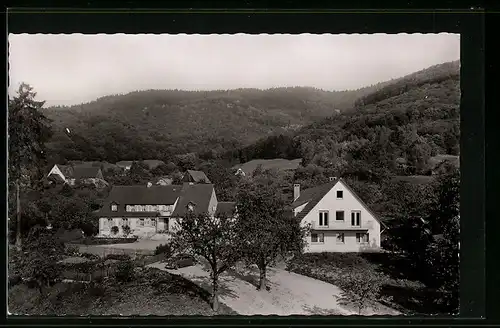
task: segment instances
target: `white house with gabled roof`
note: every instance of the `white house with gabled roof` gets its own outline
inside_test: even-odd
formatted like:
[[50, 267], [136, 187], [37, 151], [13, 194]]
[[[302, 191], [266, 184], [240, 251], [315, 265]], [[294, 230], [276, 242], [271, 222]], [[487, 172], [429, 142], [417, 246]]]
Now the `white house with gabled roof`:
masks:
[[301, 191], [298, 184], [294, 184], [294, 201], [292, 205], [294, 216], [300, 221], [302, 226], [310, 225], [311, 230], [307, 237], [305, 252], [352, 252], [375, 251], [380, 249], [381, 231], [383, 225], [377, 216], [342, 179], [331, 178], [329, 183]]

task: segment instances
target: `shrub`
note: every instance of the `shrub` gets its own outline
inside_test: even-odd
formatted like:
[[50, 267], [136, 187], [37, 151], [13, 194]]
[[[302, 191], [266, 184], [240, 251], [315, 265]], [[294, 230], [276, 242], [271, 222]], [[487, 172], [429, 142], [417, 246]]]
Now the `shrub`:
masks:
[[122, 227], [122, 228], [124, 236], [128, 237], [127, 236], [131, 233], [131, 228], [127, 225], [123, 226]]
[[118, 264], [117, 269], [115, 273], [115, 277], [116, 281], [123, 283], [132, 281], [135, 279], [134, 266], [133, 262], [129, 260], [125, 261], [123, 261]]
[[340, 280], [340, 286], [343, 290], [339, 299], [339, 303], [343, 305], [347, 305], [351, 304], [356, 306], [358, 312], [361, 316], [361, 311], [369, 305], [375, 306], [375, 301], [380, 297], [380, 293], [385, 280], [383, 276], [370, 271], [365, 271], [357, 269], [359, 270], [354, 270], [343, 276]]
[[164, 254], [165, 254], [165, 257], [170, 257], [172, 254], [172, 246], [169, 244], [161, 244], [155, 248], [155, 255]]
[[75, 245], [67, 245], [65, 248], [64, 254], [68, 256], [74, 256], [79, 254], [79, 247]]
[[84, 239], [81, 243], [87, 245], [106, 245], [110, 244], [127, 243], [131, 243], [135, 242], [138, 238], [139, 237], [135, 236], [132, 238], [88, 238]]
[[105, 260], [109, 260], [107, 259], [113, 260], [126, 261], [130, 261], [131, 259], [130, 255], [126, 254], [109, 254], [103, 259]]
[[43, 294], [42, 288], [49, 285], [52, 282], [59, 277], [61, 272], [60, 267], [57, 263], [64, 251], [64, 245], [57, 240], [52, 232], [44, 228], [33, 228], [23, 245], [24, 256], [22, 256], [22, 262], [20, 266], [22, 276], [34, 281], [38, 288], [41, 294]]
[[116, 235], [117, 233], [118, 235], [119, 230], [118, 226], [114, 226], [111, 228], [111, 232]]
[[97, 255], [90, 253], [82, 253], [81, 256], [82, 257], [92, 260], [97, 260], [101, 258]]

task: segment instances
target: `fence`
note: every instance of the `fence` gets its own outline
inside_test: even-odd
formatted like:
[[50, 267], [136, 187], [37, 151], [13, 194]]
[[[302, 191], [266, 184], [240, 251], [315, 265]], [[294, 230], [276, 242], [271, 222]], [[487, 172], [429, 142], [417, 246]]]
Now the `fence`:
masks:
[[131, 249], [111, 247], [101, 246], [96, 247], [95, 245], [76, 245], [79, 249], [79, 253], [88, 253], [96, 255], [102, 257], [112, 254], [129, 255], [133, 259], [140, 257], [146, 256], [150, 256], [154, 255], [154, 250], [135, 249], [129, 248]]

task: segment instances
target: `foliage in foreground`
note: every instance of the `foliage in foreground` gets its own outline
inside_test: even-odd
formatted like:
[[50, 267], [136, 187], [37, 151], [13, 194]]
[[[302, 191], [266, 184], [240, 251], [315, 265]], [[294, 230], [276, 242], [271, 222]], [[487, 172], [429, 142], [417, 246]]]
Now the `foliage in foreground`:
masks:
[[219, 276], [237, 262], [241, 256], [241, 251], [238, 243], [237, 222], [234, 218], [223, 216], [214, 218], [207, 214], [201, 214], [197, 215], [190, 213], [178, 222], [179, 229], [175, 232], [171, 241], [174, 249], [178, 252], [187, 253], [197, 257], [201, 257], [209, 263], [212, 286], [211, 302], [214, 311], [217, 311], [219, 307], [219, 301], [218, 297], [219, 291]]
[[23, 245], [23, 253], [20, 258], [21, 262], [20, 267], [20, 275], [25, 278], [35, 282], [39, 290], [40, 294], [43, 294], [43, 288], [47, 287], [59, 277], [61, 272], [60, 267], [57, 263], [62, 257], [64, 250], [64, 245], [57, 240], [50, 231], [41, 227], [33, 228], [28, 237]]
[[241, 236], [241, 244], [243, 257], [248, 264], [256, 264], [260, 273], [258, 290], [267, 290], [266, 279], [266, 269], [277, 260], [278, 256], [285, 257], [292, 253], [299, 254], [303, 251], [306, 229], [301, 227], [299, 222], [288, 211], [281, 190], [277, 184], [276, 174], [270, 171], [254, 174], [253, 178], [246, 180], [241, 184], [237, 199], [238, 228]]

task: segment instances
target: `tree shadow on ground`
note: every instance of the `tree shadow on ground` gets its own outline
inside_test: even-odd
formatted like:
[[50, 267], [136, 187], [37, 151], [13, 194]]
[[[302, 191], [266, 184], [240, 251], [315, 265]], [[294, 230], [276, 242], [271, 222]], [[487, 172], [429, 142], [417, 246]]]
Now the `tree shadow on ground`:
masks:
[[392, 305], [396, 304], [397, 306], [402, 307], [399, 310], [408, 314], [428, 315], [442, 313], [446, 310], [432, 300], [438, 299], [442, 296], [440, 292], [427, 288], [419, 288], [404, 286], [384, 285], [381, 292], [383, 297], [390, 297]]
[[[239, 279], [248, 283], [255, 287], [256, 289], [260, 289], [260, 274], [257, 268], [247, 267], [239, 268], [230, 268], [227, 272], [228, 274], [236, 279]], [[278, 285], [269, 279], [274, 275], [270, 268], [268, 268], [267, 273], [267, 278], [266, 287], [270, 290], [271, 290]]]
[[378, 253], [360, 253], [362, 258], [366, 260], [377, 267], [377, 270], [393, 279], [404, 279], [416, 281], [420, 281], [420, 278], [418, 270], [415, 270], [410, 261], [401, 255], [391, 253], [382, 252]]
[[389, 306], [395, 307], [399, 310], [408, 314], [432, 314], [441, 313], [446, 310], [433, 301], [442, 297], [441, 293], [435, 289], [426, 287], [422, 282], [422, 278], [418, 270], [415, 270], [410, 261], [399, 254], [387, 253], [363, 253], [361, 256], [369, 262], [375, 265], [377, 270], [393, 280], [389, 283], [384, 285], [381, 292], [382, 299], [391, 299]]

